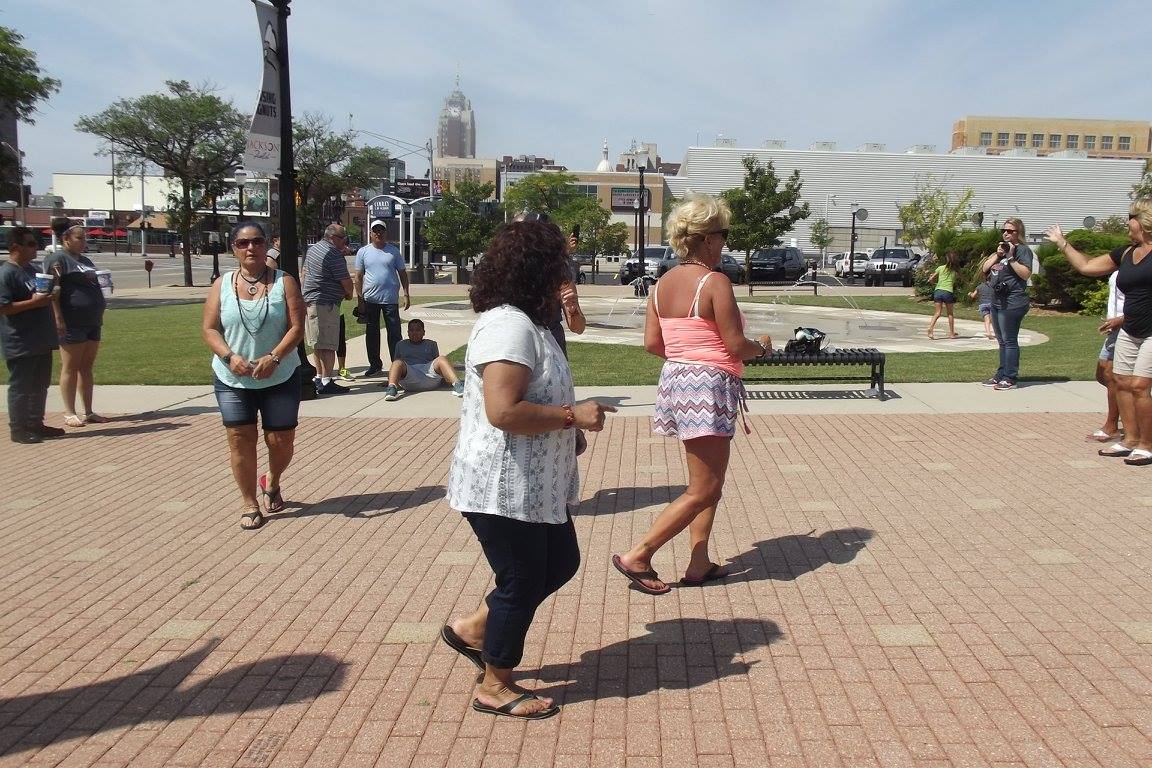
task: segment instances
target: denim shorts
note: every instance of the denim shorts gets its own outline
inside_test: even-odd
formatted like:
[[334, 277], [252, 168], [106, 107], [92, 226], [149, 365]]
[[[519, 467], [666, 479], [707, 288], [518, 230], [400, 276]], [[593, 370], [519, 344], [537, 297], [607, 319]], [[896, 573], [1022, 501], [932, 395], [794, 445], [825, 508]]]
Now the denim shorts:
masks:
[[68, 326], [64, 335], [60, 340], [60, 344], [65, 345], [75, 344], [93, 341], [98, 343], [101, 339], [101, 326], [96, 325], [94, 326]]
[[948, 304], [955, 304], [955, 297], [953, 292], [941, 290], [935, 290], [933, 294], [933, 301]]
[[1106, 336], [1099, 354], [1099, 360], [1103, 362], [1113, 361], [1114, 357], [1116, 344], [1120, 329], [1116, 328]]
[[298, 415], [301, 398], [301, 385], [297, 375], [293, 375], [283, 383], [264, 388], [232, 388], [213, 376], [213, 387], [225, 427], [255, 425], [259, 416], [265, 432], [294, 430], [298, 425]]
[[978, 308], [981, 315], [983, 317], [991, 315], [992, 309], [992, 304], [985, 304], [981, 303]]

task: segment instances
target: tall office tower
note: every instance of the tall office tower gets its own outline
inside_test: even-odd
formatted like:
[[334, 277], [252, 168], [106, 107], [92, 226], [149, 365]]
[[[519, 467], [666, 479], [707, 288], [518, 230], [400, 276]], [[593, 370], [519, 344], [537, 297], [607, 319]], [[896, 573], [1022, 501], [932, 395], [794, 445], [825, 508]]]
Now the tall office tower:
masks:
[[457, 76], [455, 89], [446, 99], [439, 117], [437, 133], [437, 142], [438, 154], [443, 157], [475, 158], [476, 154], [475, 120], [470, 101], [464, 96], [459, 86], [459, 76]]

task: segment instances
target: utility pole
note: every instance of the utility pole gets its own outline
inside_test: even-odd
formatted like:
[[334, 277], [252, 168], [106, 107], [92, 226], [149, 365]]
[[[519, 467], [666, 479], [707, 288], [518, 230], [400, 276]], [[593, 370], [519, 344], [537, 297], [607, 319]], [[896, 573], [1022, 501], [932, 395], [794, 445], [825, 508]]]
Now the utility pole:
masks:
[[116, 193], [116, 173], [115, 150], [114, 144], [110, 144], [112, 174], [111, 178], [112, 216], [113, 240], [114, 256], [118, 256], [118, 240], [114, 233], [117, 228]]

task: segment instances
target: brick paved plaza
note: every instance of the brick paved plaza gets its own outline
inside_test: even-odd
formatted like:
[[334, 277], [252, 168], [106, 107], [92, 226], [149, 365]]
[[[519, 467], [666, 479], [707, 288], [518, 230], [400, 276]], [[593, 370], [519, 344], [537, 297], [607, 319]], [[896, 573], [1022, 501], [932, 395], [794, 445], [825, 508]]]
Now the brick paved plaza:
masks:
[[[471, 530], [443, 501], [456, 419], [303, 419], [295, 462], [284, 482], [290, 509], [255, 533], [242, 531], [218, 415], [196, 407], [126, 417], [44, 446], [0, 446], [6, 488], [0, 507], [0, 765], [576, 767], [805, 766], [1150, 766], [1152, 757], [1152, 473], [1098, 457], [1082, 436], [1098, 425], [1095, 414], [754, 416], [752, 436], [738, 436], [712, 552], [738, 572], [724, 583], [652, 597], [628, 590], [608, 558], [626, 547], [686, 481], [678, 444], [651, 436], [644, 417], [613, 417], [582, 460], [583, 500], [576, 523], [585, 560], [576, 578], [540, 609], [521, 674], [565, 706], [559, 718], [531, 724], [472, 712], [473, 667], [436, 640], [448, 617], [475, 608], [490, 582]], [[688, 558], [679, 540], [655, 561], [660, 573], [674, 579]]]

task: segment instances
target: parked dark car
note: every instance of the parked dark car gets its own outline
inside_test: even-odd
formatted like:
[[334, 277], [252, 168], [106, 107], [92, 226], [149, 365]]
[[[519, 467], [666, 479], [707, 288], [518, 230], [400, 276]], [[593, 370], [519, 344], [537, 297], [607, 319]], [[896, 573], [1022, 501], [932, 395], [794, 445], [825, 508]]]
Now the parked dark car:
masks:
[[790, 282], [800, 279], [808, 269], [800, 249], [793, 247], [775, 247], [753, 251], [749, 260], [750, 272], [749, 278], [751, 282], [770, 282], [777, 281]]
[[[713, 269], [726, 275], [733, 284], [744, 284], [746, 277], [746, 269], [730, 253], [723, 253], [719, 264]], [[659, 277], [678, 265], [679, 261], [673, 251], [669, 256], [661, 260], [657, 268], [656, 276]]]

